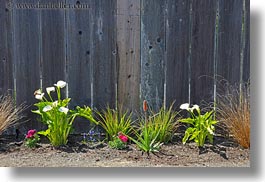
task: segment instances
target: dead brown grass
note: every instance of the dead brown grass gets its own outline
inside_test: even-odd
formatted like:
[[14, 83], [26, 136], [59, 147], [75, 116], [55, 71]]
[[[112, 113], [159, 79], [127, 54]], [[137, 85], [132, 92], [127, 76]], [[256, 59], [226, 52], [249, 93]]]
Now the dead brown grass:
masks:
[[22, 112], [25, 108], [23, 105], [16, 107], [14, 102], [11, 96], [0, 96], [0, 134], [7, 129], [12, 126], [18, 121], [23, 118], [22, 113]]
[[243, 147], [246, 148], [250, 148], [250, 89], [249, 84], [240, 87], [238, 86], [228, 86], [224, 94], [221, 94], [217, 96], [216, 115], [217, 119], [219, 120], [221, 125], [224, 124], [226, 129], [231, 137]]

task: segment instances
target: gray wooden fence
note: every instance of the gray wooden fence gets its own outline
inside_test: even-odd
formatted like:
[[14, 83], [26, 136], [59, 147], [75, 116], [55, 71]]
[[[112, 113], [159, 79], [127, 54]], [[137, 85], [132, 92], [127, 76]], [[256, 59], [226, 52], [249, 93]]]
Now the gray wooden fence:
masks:
[[[250, 76], [249, 36], [250, 6], [249, 0], [77, 0], [0, 0], [0, 95], [8, 92], [14, 95], [18, 104], [23, 103], [30, 105], [36, 102], [32, 92], [39, 88], [44, 88], [60, 80], [68, 81], [68, 86], [63, 94], [72, 98], [72, 106], [79, 105], [87, 105], [97, 109], [108, 105], [115, 107], [122, 104], [124, 108], [140, 112], [142, 100], [146, 99], [153, 109], [158, 109], [164, 104], [168, 107], [174, 100], [176, 107], [185, 102], [200, 104], [201, 101], [214, 101], [218, 89], [217, 78], [225, 79], [231, 83], [242, 83], [248, 81]], [[56, 8], [52, 9], [29, 7], [38, 4], [53, 4], [86, 5], [85, 8]], [[88, 123], [80, 121], [75, 124], [79, 131], [87, 129]], [[32, 120], [25, 126], [29, 128], [36, 128], [40, 127], [37, 121]], [[26, 3], [28, 7], [22, 4]]]

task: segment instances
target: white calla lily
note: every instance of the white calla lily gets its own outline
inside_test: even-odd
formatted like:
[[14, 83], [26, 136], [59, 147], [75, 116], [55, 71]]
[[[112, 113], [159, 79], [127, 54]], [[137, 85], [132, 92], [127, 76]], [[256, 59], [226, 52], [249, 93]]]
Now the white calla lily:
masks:
[[191, 109], [192, 113], [194, 109], [196, 109], [198, 113], [199, 111], [200, 113], [200, 109], [199, 106], [195, 104], [195, 106], [194, 104], [192, 108]]
[[190, 108], [189, 109], [189, 104], [187, 103], [185, 103], [181, 105], [180, 108], [180, 109], [185, 110], [189, 110]]
[[51, 110], [52, 110], [52, 106], [48, 105], [43, 108], [43, 112], [47, 112]]
[[54, 101], [52, 104], [52, 107], [57, 107], [58, 105], [58, 101]]
[[69, 109], [65, 107], [61, 107], [60, 106], [59, 111], [64, 113], [67, 114], [69, 110]]
[[50, 94], [50, 92], [54, 92], [55, 91], [55, 87], [47, 87], [46, 90], [47, 93]]
[[39, 89], [35, 91], [34, 94], [35, 95], [41, 95], [42, 93], [40, 89]]
[[42, 100], [44, 95], [44, 93], [39, 94], [35, 95], [35, 98], [39, 100]]
[[56, 87], [63, 88], [66, 86], [66, 82], [65, 82], [61, 80], [59, 81], [55, 84], [54, 84]]

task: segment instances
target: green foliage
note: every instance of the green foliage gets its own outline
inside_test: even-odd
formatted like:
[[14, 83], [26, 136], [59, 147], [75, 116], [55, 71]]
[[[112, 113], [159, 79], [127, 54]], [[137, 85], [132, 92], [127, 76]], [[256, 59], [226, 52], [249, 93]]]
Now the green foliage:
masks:
[[38, 145], [37, 144], [40, 140], [40, 138], [38, 134], [36, 132], [33, 137], [29, 138], [25, 138], [25, 145], [30, 148], [34, 148]]
[[[60, 81], [55, 84], [56, 87], [57, 88], [51, 87], [46, 88], [49, 100], [45, 98], [43, 93], [38, 89], [35, 93], [35, 98], [41, 100], [34, 105], [38, 107], [38, 110], [32, 111], [32, 112], [37, 114], [41, 116], [41, 121], [48, 126], [47, 130], [38, 132], [38, 133], [47, 137], [53, 146], [66, 145], [68, 141], [68, 137], [73, 128], [72, 129], [72, 125], [74, 121], [77, 116], [83, 117], [97, 124], [92, 115], [92, 110], [88, 107], [84, 106], [84, 108], [77, 106], [75, 110], [70, 110], [67, 108], [71, 98], [61, 99], [61, 93], [60, 89], [64, 87], [67, 83]], [[49, 92], [55, 91], [56, 88], [58, 101], [54, 101]]]
[[106, 132], [106, 136], [108, 141], [113, 141], [118, 133], [121, 132], [126, 135], [129, 135], [132, 130], [132, 125], [131, 112], [129, 115], [128, 112], [121, 113], [123, 112], [114, 109], [110, 109], [108, 106], [107, 109], [102, 112], [103, 113], [97, 112], [97, 113], [99, 117], [99, 125], [101, 125], [105, 131]]
[[152, 129], [154, 128], [149, 126], [152, 125], [148, 123], [144, 120], [142, 120], [140, 125], [140, 129], [138, 132], [135, 130], [134, 129], [134, 133], [137, 138], [138, 139], [135, 139], [129, 136], [127, 137], [129, 138], [136, 144], [141, 151], [146, 152], [149, 154], [151, 152], [157, 152], [159, 151], [161, 146], [164, 143], [158, 142], [157, 143], [157, 139], [159, 135], [160, 130], [156, 131]]
[[109, 141], [109, 143], [108, 143], [111, 148], [121, 150], [121, 149], [125, 149], [127, 145], [125, 144], [127, 143], [122, 142], [120, 138], [116, 137], [112, 140], [114, 141]]
[[[204, 145], [206, 138], [208, 139], [210, 143], [213, 143], [213, 139], [215, 127], [213, 126], [218, 122], [214, 120], [213, 119], [213, 111], [207, 112], [203, 115], [202, 116], [200, 110], [199, 106], [195, 105], [191, 108], [186, 104], [184, 104], [179, 108], [184, 109], [185, 109], [190, 113], [191, 117], [179, 120], [179, 122], [189, 124], [189, 127], [186, 129], [185, 134], [182, 140], [183, 144], [185, 144], [188, 140], [190, 141], [194, 140], [197, 144], [200, 147]], [[194, 111], [196, 111], [198, 115], [196, 115]]]
[[153, 113], [153, 116], [150, 117], [148, 121], [148, 127], [152, 130], [153, 136], [153, 138], [157, 135], [156, 141], [163, 143], [168, 143], [173, 137], [175, 131], [177, 127], [177, 122], [175, 121], [176, 119], [177, 113], [172, 110], [172, 104], [169, 109], [162, 107], [157, 114]]

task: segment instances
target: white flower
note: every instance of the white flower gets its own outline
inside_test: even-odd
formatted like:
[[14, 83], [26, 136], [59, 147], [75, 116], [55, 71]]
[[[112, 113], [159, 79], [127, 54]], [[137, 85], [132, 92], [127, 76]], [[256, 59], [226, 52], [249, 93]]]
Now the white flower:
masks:
[[64, 113], [67, 114], [69, 110], [69, 109], [64, 107], [60, 107], [59, 110], [59, 111]]
[[58, 101], [56, 101], [52, 103], [52, 107], [57, 107], [58, 103]]
[[199, 113], [200, 109], [199, 106], [195, 104], [195, 106], [194, 104], [192, 108], [191, 109], [192, 113], [195, 108]]
[[35, 91], [34, 94], [35, 95], [41, 95], [42, 93], [40, 89], [39, 89]]
[[52, 107], [49, 105], [48, 105], [43, 108], [43, 112], [46, 112], [52, 110]]
[[180, 110], [181, 109], [185, 110], [183, 109], [188, 110], [191, 108], [189, 108], [189, 104], [187, 103], [183, 104], [180, 106]]
[[59, 80], [61, 81], [59, 81], [55, 84], [54, 84], [56, 87], [63, 88], [66, 86], [66, 82]]
[[47, 93], [50, 94], [50, 92], [54, 92], [55, 91], [55, 87], [47, 87], [46, 90]]
[[35, 95], [35, 98], [39, 100], [42, 100], [44, 95], [44, 93], [39, 94]]

